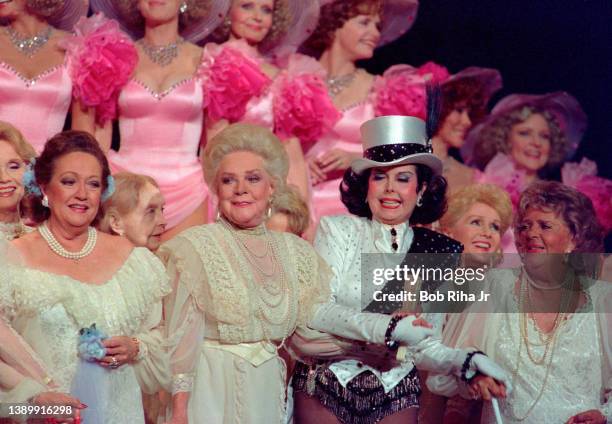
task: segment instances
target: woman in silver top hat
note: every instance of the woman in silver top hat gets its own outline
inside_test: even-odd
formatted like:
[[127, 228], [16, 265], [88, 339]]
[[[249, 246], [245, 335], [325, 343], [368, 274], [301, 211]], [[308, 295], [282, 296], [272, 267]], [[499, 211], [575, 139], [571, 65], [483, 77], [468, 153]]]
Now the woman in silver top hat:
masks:
[[[361, 128], [364, 151], [364, 158], [353, 161], [343, 180], [340, 190], [343, 202], [354, 216], [331, 216], [321, 218], [315, 241], [315, 248], [331, 267], [334, 273], [331, 284], [332, 296], [336, 303], [358, 311], [388, 312], [394, 305], [380, 301], [381, 287], [362, 281], [362, 254], [399, 254], [385, 256], [385, 268], [391, 268], [401, 263], [408, 253], [461, 253], [463, 246], [455, 240], [436, 232], [411, 225], [432, 223], [444, 212], [446, 181], [440, 175], [442, 168], [441, 161], [431, 153], [424, 121], [415, 117], [399, 116], [384, 116], [367, 121]], [[482, 355], [453, 350], [441, 345], [438, 339], [431, 337], [410, 348], [410, 360], [399, 363], [390, 343], [383, 349], [367, 345], [352, 344], [340, 358], [312, 361], [311, 366], [298, 362], [294, 376], [296, 419], [298, 423], [318, 422], [333, 423], [415, 423], [417, 419], [419, 383], [415, 366], [460, 376], [471, 363], [496, 374], [496, 379], [505, 380], [505, 373], [497, 374], [495, 365]], [[293, 346], [298, 353], [308, 351], [308, 342]], [[404, 314], [393, 316], [392, 321], [400, 321]]]

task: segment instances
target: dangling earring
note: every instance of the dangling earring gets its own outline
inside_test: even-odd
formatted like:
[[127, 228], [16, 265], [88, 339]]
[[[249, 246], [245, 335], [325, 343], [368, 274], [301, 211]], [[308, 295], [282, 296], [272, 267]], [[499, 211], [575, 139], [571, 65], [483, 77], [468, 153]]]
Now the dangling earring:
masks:
[[188, 10], [188, 6], [186, 2], [184, 2], [180, 5], [179, 10], [179, 11], [182, 15], [183, 14]]
[[273, 206], [269, 205], [266, 211], [266, 218], [269, 220], [272, 216], [272, 207]]
[[48, 208], [49, 206], [48, 199], [47, 195], [44, 195], [42, 200], [41, 203], [43, 207]]
[[422, 196], [419, 195], [417, 198], [416, 205], [417, 207], [421, 207], [423, 205], [422, 200]]
[[219, 210], [217, 210], [215, 218], [215, 222], [219, 222], [221, 219], [221, 215]]

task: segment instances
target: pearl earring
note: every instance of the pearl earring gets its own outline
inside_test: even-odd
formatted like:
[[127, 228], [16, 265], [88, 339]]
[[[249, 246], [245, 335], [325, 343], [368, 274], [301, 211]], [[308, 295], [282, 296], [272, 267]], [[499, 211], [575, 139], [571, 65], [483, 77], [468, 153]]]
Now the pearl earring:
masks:
[[42, 200], [41, 203], [43, 207], [48, 208], [49, 206], [48, 198], [47, 195], [44, 195]]

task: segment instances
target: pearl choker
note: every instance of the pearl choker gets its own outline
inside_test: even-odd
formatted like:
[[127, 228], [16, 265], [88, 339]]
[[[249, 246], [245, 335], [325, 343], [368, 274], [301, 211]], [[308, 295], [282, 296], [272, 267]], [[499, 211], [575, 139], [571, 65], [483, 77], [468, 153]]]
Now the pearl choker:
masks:
[[83, 258], [91, 254], [97, 242], [97, 231], [92, 227], [88, 227], [88, 234], [86, 243], [80, 251], [76, 252], [72, 252], [65, 249], [52, 233], [48, 227], [46, 222], [38, 227], [38, 231], [51, 249], [56, 254], [67, 259], [78, 260]]

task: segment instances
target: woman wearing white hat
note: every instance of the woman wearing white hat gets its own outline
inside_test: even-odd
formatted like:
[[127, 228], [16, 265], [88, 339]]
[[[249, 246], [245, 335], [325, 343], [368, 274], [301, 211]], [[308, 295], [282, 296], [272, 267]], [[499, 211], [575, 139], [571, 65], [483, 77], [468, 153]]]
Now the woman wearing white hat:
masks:
[[[333, 299], [339, 304], [352, 309], [388, 313], [404, 305], [385, 301], [376, 294], [377, 286], [362, 280], [363, 254], [385, 254], [385, 268], [412, 261], [411, 253], [460, 253], [463, 248], [460, 243], [442, 234], [414, 225], [431, 223], [440, 217], [445, 207], [446, 181], [441, 177], [442, 163], [431, 151], [423, 120], [405, 116], [383, 116], [366, 122], [361, 128], [364, 151], [363, 158], [355, 160], [345, 174], [341, 188], [342, 201], [353, 216], [322, 217], [315, 241], [315, 248], [332, 268], [334, 275], [331, 285]], [[505, 373], [496, 374], [487, 358], [471, 353], [467, 359], [463, 352], [450, 350], [431, 338], [411, 348], [410, 360], [398, 363], [394, 354], [367, 346], [354, 345], [338, 358], [311, 359], [311, 366], [299, 363], [294, 374], [295, 418], [298, 423], [312, 422], [369, 424], [383, 420], [387, 423], [416, 423], [420, 390], [415, 364], [420, 368], [459, 375], [468, 368], [471, 359], [503, 382]], [[382, 287], [382, 292], [393, 293], [393, 281]], [[305, 346], [296, 346], [297, 351]]]

